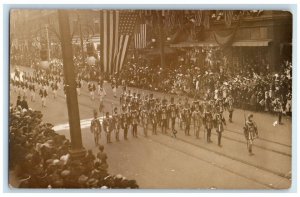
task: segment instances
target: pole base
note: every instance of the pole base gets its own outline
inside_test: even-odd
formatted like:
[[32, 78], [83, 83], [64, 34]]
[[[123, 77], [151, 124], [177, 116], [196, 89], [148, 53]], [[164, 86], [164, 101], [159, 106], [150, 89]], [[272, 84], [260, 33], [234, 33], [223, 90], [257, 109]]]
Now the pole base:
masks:
[[73, 160], [80, 159], [84, 157], [86, 153], [86, 150], [83, 148], [79, 149], [72, 149], [69, 151], [71, 156], [72, 161]]

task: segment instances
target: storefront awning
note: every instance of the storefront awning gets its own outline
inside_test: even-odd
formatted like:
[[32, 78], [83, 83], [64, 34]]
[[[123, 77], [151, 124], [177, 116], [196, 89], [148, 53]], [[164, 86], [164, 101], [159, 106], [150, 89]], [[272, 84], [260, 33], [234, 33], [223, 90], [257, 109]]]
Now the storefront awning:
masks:
[[272, 40], [246, 40], [244, 41], [239, 41], [233, 42], [232, 46], [235, 47], [240, 47], [244, 46], [249, 47], [267, 46], [269, 46], [269, 45], [271, 41]]
[[[270, 45], [271, 40], [245, 40], [241, 41], [236, 41], [232, 43], [232, 46], [235, 47], [243, 47], [241, 46], [250, 47], [268, 46]], [[170, 47], [180, 48], [185, 47], [217, 47], [219, 46], [218, 43], [211, 41], [213, 42], [193, 42], [195, 43], [189, 42], [184, 42], [176, 44], [171, 44]]]
[[182, 42], [184, 43], [172, 44], [171, 43], [170, 47], [178, 48], [187, 47], [216, 47], [219, 45], [215, 42], [192, 42], [194, 43], [190, 42]]

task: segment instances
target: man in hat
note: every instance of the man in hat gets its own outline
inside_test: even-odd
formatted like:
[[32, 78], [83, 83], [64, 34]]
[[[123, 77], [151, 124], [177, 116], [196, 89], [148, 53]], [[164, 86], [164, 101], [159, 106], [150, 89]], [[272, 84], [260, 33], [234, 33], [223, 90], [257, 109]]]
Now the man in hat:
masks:
[[283, 109], [283, 105], [281, 101], [280, 97], [279, 97], [275, 99], [273, 104], [274, 106], [274, 110], [277, 114], [278, 118], [278, 124], [282, 125], [280, 124], [282, 124], [281, 120], [282, 120]]
[[96, 146], [99, 145], [99, 139], [101, 136], [101, 124], [98, 118], [97, 117], [97, 112], [98, 111], [94, 110], [94, 117], [92, 121], [91, 120], [91, 124], [90, 129], [94, 136], [94, 139]]
[[208, 103], [206, 106], [205, 112], [204, 114], [204, 118], [205, 126], [207, 133], [207, 142], [210, 143], [212, 142], [211, 137], [211, 130], [213, 127], [213, 120], [212, 111], [211, 111], [212, 109], [210, 104]]
[[113, 94], [116, 99], [117, 96], [117, 88], [118, 88], [116, 79], [114, 78], [113, 78], [111, 86], [112, 88]]
[[107, 143], [111, 143], [111, 133], [113, 128], [112, 125], [112, 119], [110, 117], [109, 112], [106, 112], [106, 115], [104, 119], [103, 120], [103, 127], [104, 131], [106, 134], [107, 139]]
[[78, 96], [82, 95], [81, 94], [81, 85], [82, 87], [81, 82], [79, 78], [76, 80], [76, 88]]
[[229, 122], [231, 122], [232, 124], [233, 120], [232, 122], [233, 113], [233, 109], [234, 111], [233, 106], [234, 100], [231, 94], [228, 94], [230, 95], [226, 98], [225, 103], [226, 103], [229, 114]]
[[196, 105], [195, 109], [192, 113], [192, 117], [194, 121], [194, 126], [196, 138], [199, 139], [200, 128], [201, 128], [203, 117], [202, 118], [202, 113], [201, 113], [199, 105]]
[[44, 86], [42, 90], [41, 88], [39, 94], [40, 95], [42, 102], [42, 107], [46, 107], [46, 99], [48, 94]]
[[248, 151], [250, 156], [253, 155], [252, 150], [253, 142], [255, 138], [258, 138], [258, 131], [256, 123], [252, 120], [253, 116], [253, 114], [249, 114], [245, 123], [244, 129], [244, 133], [247, 141], [247, 145]]
[[185, 130], [184, 128], [185, 132], [185, 135], [190, 136], [190, 132], [191, 116], [192, 112], [191, 111], [190, 106], [188, 102], [187, 103], [186, 101], [185, 106], [183, 110], [183, 120], [185, 127], [184, 125]]
[[58, 87], [57, 82], [53, 82], [51, 85], [52, 91], [54, 96], [54, 100], [56, 98], [57, 94]]
[[139, 122], [139, 118], [138, 113], [136, 109], [133, 109], [131, 113], [131, 118], [132, 122], [131, 120], [132, 126], [132, 133], [133, 137], [137, 138], [137, 127]]
[[177, 130], [176, 132], [175, 127], [176, 117], [178, 112], [176, 111], [178, 111], [176, 106], [174, 102], [174, 97], [171, 98], [171, 103], [168, 107], [169, 112], [171, 121], [171, 126], [172, 132], [175, 138], [176, 136]]
[[130, 116], [128, 112], [126, 112], [126, 105], [123, 105], [122, 108], [121, 123], [122, 127], [124, 131], [124, 139], [127, 140], [127, 136], [129, 128], [130, 122]]
[[225, 119], [222, 115], [222, 113], [216, 113], [215, 119], [216, 125], [216, 131], [218, 135], [218, 146], [221, 147], [222, 147], [221, 142], [222, 133], [224, 130], [224, 125], [226, 125], [226, 123]]
[[149, 116], [147, 109], [146, 111], [146, 106], [143, 106], [143, 110], [141, 111], [141, 115], [142, 125], [144, 130], [144, 134], [146, 138], [148, 135], [147, 131], [148, 132]]
[[104, 107], [104, 97], [106, 94], [106, 93], [103, 87], [100, 87], [98, 94], [99, 94], [99, 102], [100, 100], [99, 109], [100, 113], [103, 109]]
[[152, 125], [152, 134], [157, 135], [157, 131], [158, 117], [158, 110], [155, 109], [155, 107], [151, 107], [153, 108], [150, 110], [150, 117]]
[[94, 96], [95, 92], [96, 89], [95, 84], [90, 81], [88, 84], [88, 88], [90, 95], [91, 100], [94, 100]]
[[166, 129], [167, 131], [167, 110], [166, 99], [163, 99], [162, 103], [163, 101], [163, 103], [160, 110], [161, 112], [161, 121], [162, 133], [166, 134], [167, 133]]
[[17, 98], [16, 107], [21, 106], [22, 100], [21, 102], [21, 97], [20, 94]]
[[182, 115], [183, 107], [184, 107], [182, 102], [181, 98], [180, 98], [177, 104], [178, 115], [179, 119], [179, 126], [181, 130], [182, 128], [182, 121], [183, 123], [182, 119]]
[[21, 105], [20, 105], [22, 109], [24, 109], [28, 110], [28, 104], [26, 100], [26, 98], [27, 97], [23, 96], [23, 100], [21, 101]]
[[116, 141], [119, 141], [119, 134], [121, 122], [120, 118], [121, 120], [119, 113], [118, 115], [118, 110], [116, 106], [114, 109], [113, 117], [112, 115], [113, 124], [113, 128], [115, 132], [115, 135]]

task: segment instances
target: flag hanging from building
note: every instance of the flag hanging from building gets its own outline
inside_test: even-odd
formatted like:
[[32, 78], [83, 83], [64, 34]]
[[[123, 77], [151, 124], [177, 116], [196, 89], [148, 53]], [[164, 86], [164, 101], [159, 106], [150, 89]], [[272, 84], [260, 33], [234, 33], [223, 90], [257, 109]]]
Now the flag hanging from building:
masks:
[[126, 54], [131, 36], [136, 23], [137, 18], [138, 14], [134, 11], [129, 11], [107, 10], [103, 10], [100, 14], [100, 26], [101, 58], [101, 63], [103, 71], [111, 74], [115, 72], [119, 72], [122, 67]]
[[134, 36], [134, 40], [135, 48], [138, 49], [142, 49], [146, 47], [147, 41], [147, 25], [144, 23], [139, 25], [138, 24], [137, 29]]

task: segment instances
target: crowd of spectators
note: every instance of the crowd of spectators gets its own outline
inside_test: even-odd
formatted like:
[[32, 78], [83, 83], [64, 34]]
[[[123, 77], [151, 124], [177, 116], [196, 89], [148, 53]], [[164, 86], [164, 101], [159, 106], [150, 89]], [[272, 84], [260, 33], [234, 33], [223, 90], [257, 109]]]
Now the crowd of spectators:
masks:
[[20, 183], [13, 186], [20, 188], [100, 188], [104, 189], [111, 188], [138, 188], [136, 181], [127, 179], [121, 175], [110, 175], [108, 171], [107, 156], [102, 145], [99, 146], [99, 151], [96, 156], [91, 150], [87, 151], [85, 156], [80, 159], [76, 159], [72, 158], [69, 152], [71, 147], [70, 141], [63, 135], [58, 134], [52, 129], [53, 125], [49, 123], [42, 123], [42, 112], [23, 108], [19, 105], [15, 107], [11, 105], [10, 109], [9, 150], [9, 163], [10, 169], [14, 171]]
[[214, 59], [215, 57], [211, 55], [212, 59], [206, 58], [204, 64], [198, 64], [194, 61], [178, 61], [172, 66], [163, 68], [158, 65], [154, 65], [144, 60], [130, 60], [125, 66], [120, 77], [121, 81], [129, 86], [181, 95], [188, 95], [193, 98], [198, 97], [204, 99], [213, 99], [224, 98], [230, 94], [234, 97], [236, 107], [253, 110], [266, 111], [274, 112], [279, 101], [282, 104], [283, 112], [291, 114], [292, 82], [292, 65], [290, 61], [283, 61], [278, 67], [276, 71], [271, 72], [269, 65], [266, 60], [257, 61], [257, 58], [250, 59], [246, 59], [243, 64], [236, 64], [234, 65], [225, 58]]

